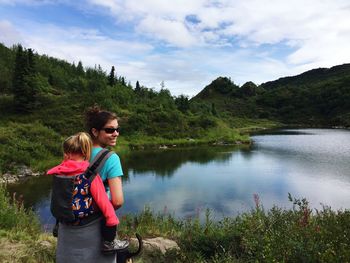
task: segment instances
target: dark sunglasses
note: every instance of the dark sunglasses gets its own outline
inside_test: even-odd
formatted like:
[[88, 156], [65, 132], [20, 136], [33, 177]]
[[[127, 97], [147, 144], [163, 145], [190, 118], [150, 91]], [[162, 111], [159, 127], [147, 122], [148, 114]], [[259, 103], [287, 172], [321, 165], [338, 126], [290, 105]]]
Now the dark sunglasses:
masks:
[[107, 134], [111, 134], [115, 132], [115, 131], [119, 133], [120, 131], [120, 127], [116, 127], [118, 128], [103, 128], [100, 130], [104, 130]]

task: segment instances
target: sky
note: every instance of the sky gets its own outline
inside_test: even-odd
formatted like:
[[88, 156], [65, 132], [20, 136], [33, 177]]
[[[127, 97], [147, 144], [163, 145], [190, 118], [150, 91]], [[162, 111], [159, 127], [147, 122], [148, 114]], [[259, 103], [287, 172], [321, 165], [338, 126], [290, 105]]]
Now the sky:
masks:
[[0, 0], [0, 42], [8, 47], [20, 43], [26, 48], [32, 48], [35, 52], [55, 57], [76, 64], [81, 61], [86, 68], [100, 65], [107, 75], [115, 65], [117, 76], [124, 76], [134, 87], [137, 79], [142, 86], [159, 90], [163, 84], [175, 96], [182, 94], [190, 97], [194, 96], [219, 76], [228, 77], [236, 84], [240, 86], [249, 81], [259, 84], [287, 76], [292, 76], [319, 67], [329, 67], [350, 62], [350, 2], [345, 0], [203, 0], [41, 0]]

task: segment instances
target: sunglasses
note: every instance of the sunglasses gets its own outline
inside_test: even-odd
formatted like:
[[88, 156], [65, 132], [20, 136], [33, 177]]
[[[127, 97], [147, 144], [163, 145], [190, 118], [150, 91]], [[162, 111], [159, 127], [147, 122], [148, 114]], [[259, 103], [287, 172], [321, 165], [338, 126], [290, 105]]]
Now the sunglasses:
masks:
[[104, 130], [107, 134], [111, 134], [115, 132], [115, 131], [119, 133], [120, 131], [120, 127], [116, 127], [118, 128], [103, 128], [100, 130]]

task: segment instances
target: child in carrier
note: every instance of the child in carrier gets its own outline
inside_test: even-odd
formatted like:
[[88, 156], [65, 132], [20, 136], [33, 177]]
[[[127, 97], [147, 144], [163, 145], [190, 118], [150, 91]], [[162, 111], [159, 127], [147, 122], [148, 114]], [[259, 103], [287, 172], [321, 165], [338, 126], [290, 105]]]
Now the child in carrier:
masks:
[[[92, 179], [90, 188], [86, 187], [86, 183], [81, 187], [74, 187], [72, 195], [74, 198], [72, 202], [71, 210], [77, 210], [82, 211], [81, 207], [85, 206], [91, 210], [87, 213], [83, 212], [79, 212], [77, 217], [75, 217], [73, 221], [68, 223], [75, 225], [83, 225], [85, 218], [91, 217], [91, 211], [100, 211], [104, 217], [102, 221], [102, 253], [110, 253], [127, 248], [130, 243], [126, 240], [119, 240], [117, 236], [117, 226], [119, 222], [112, 204], [107, 195], [101, 178], [98, 174]], [[88, 161], [90, 158], [92, 147], [92, 142], [88, 133], [80, 132], [67, 138], [63, 144], [64, 159], [61, 164], [50, 169], [46, 174], [64, 177], [73, 177], [86, 172], [90, 165]], [[90, 198], [86, 197], [84, 192], [90, 190]], [[81, 179], [75, 179], [75, 185], [80, 183]], [[60, 189], [56, 189], [55, 196], [57, 192], [60, 194]]]

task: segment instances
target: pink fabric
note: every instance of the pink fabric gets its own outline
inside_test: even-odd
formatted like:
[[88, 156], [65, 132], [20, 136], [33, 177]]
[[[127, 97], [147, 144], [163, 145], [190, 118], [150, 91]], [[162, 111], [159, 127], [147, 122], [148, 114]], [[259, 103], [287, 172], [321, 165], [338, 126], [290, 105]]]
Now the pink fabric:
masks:
[[[101, 176], [97, 175], [91, 184], [91, 194], [96, 204], [104, 216], [106, 221], [106, 226], [113, 226], [119, 224], [119, 220], [116, 215], [113, 206], [108, 197], [105, 190]], [[64, 160], [61, 164], [50, 169], [47, 173], [48, 175], [59, 174], [57, 175], [72, 176], [77, 175], [81, 173], [85, 172], [89, 165], [89, 161], [82, 161]]]

